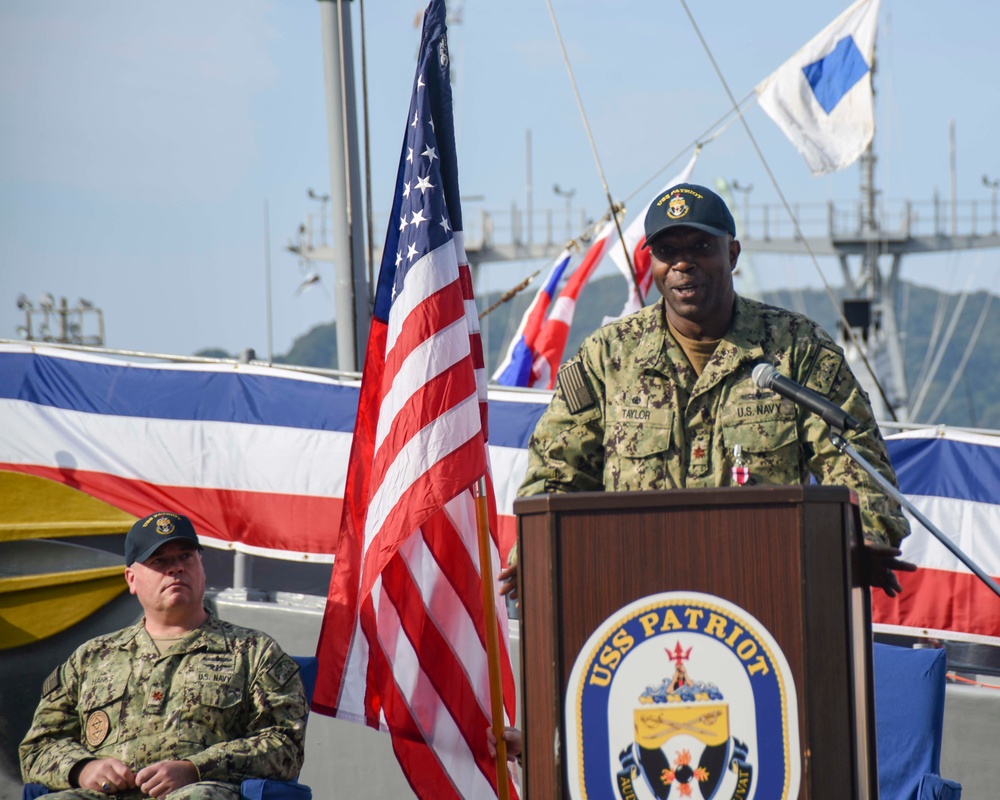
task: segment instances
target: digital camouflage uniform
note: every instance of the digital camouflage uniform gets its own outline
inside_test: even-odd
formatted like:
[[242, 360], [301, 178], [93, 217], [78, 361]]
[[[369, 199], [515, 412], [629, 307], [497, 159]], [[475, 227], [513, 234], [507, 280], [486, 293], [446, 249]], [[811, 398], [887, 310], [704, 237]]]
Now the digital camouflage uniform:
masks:
[[[162, 760], [188, 760], [197, 767], [200, 783], [171, 793], [170, 797], [235, 799], [242, 779], [256, 777], [288, 780], [296, 777], [302, 767], [307, 707], [298, 665], [268, 635], [231, 624], [211, 615], [203, 625], [160, 655], [140, 620], [135, 626], [86, 642], [44, 682], [42, 700], [20, 749], [23, 780], [58, 789], [70, 788], [70, 769], [83, 759], [115, 757], [135, 772]], [[99, 792], [74, 789], [73, 796], [108, 799]], [[138, 788], [115, 795], [123, 799], [143, 796]]]
[[560, 370], [556, 392], [530, 439], [528, 472], [519, 490], [519, 496], [568, 491], [615, 491], [730, 486], [733, 449], [740, 444], [754, 484], [765, 485], [808, 483], [810, 474], [821, 484], [848, 486], [859, 496], [865, 538], [897, 544], [910, 530], [900, 510], [849, 457], [841, 455], [830, 442], [828, 425], [817, 416], [753, 383], [752, 368], [763, 361], [773, 364], [779, 372], [825, 396], [859, 420], [863, 429], [845, 436], [852, 446], [894, 484], [895, 476], [866, 395], [851, 372], [840, 349], [820, 327], [802, 315], [737, 297], [732, 324], [699, 377], [666, 326], [663, 301], [596, 331], [582, 345], [579, 354]]

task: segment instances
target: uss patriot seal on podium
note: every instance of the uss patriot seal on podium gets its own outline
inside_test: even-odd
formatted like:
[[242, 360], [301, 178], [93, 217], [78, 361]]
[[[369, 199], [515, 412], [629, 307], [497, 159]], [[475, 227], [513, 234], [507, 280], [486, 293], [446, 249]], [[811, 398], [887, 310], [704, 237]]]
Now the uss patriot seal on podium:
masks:
[[569, 679], [565, 708], [568, 781], [571, 797], [578, 800], [615, 797], [624, 800], [753, 800], [794, 800], [798, 795], [801, 773], [796, 691], [786, 659], [769, 632], [755, 617], [725, 599], [697, 592], [669, 592], [644, 597], [618, 610], [596, 629], [578, 655]]

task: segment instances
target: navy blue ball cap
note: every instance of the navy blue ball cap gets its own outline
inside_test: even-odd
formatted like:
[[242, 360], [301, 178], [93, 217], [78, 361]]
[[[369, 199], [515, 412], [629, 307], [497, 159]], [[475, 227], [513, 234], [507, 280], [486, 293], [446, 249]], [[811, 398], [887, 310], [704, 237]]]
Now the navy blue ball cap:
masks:
[[652, 201], [645, 218], [645, 238], [647, 247], [657, 236], [674, 227], [684, 226], [704, 231], [716, 236], [735, 235], [735, 221], [725, 202], [712, 190], [700, 185], [684, 183], [672, 187]]
[[148, 559], [163, 545], [171, 541], [184, 540], [192, 543], [200, 550], [201, 546], [192, 523], [186, 516], [166, 511], [160, 511], [149, 515], [137, 521], [128, 532], [125, 543], [125, 565], [130, 566], [137, 561], [142, 562]]

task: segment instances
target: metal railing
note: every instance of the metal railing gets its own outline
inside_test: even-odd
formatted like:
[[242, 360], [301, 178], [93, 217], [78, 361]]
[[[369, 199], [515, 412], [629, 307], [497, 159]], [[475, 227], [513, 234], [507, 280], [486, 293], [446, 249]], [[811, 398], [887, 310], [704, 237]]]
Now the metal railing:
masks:
[[[526, 210], [513, 203], [508, 209], [492, 210], [473, 205], [465, 209], [464, 218], [466, 249], [471, 252], [514, 247], [557, 248], [587, 230], [594, 217], [583, 208]], [[1000, 237], [1000, 213], [996, 198], [951, 203], [939, 196], [929, 201], [885, 200], [877, 202], [874, 211], [874, 230], [879, 236], [897, 239], [916, 237]], [[865, 223], [865, 210], [860, 202], [797, 203], [792, 205], [801, 233], [808, 238], [828, 238], [832, 240], [858, 239], [872, 236], [872, 231]], [[797, 239], [795, 228], [784, 207], [778, 204], [764, 204], [740, 207], [739, 239], [762, 241]], [[324, 223], [321, 213], [310, 213], [297, 233], [298, 239], [288, 248], [308, 258], [328, 261], [331, 251], [326, 236], [330, 226]], [[388, 220], [386, 214], [377, 214], [375, 220], [375, 249], [381, 250]]]
[[[876, 202], [874, 217], [876, 230], [882, 235], [902, 239], [920, 236], [1000, 236], [1000, 216], [995, 202], [988, 200], [961, 201], [953, 204], [938, 197], [929, 201], [915, 202], [908, 200]], [[807, 237], [827, 237], [834, 240], [865, 237], [871, 232], [865, 222], [864, 206], [859, 202], [847, 203], [796, 203], [791, 206], [803, 235]], [[784, 207], [775, 203], [745, 208], [739, 231], [740, 239], [760, 239], [765, 241], [796, 238], [795, 228]]]
[[[593, 221], [585, 209], [543, 209], [530, 212], [513, 204], [508, 210], [496, 211], [473, 207], [464, 210], [463, 218], [466, 249], [472, 251], [488, 250], [500, 245], [560, 247], [569, 240], [582, 234]], [[324, 221], [322, 212], [313, 212], [308, 214], [288, 246], [291, 251], [313, 260], [329, 260], [331, 254], [330, 225]], [[382, 249], [389, 216], [376, 213], [374, 231], [376, 252]]]

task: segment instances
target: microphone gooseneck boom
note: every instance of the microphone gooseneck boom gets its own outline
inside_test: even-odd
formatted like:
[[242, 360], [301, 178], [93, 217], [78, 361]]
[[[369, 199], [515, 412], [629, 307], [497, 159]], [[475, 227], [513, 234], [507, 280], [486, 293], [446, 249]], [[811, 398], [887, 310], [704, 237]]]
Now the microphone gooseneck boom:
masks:
[[840, 430], [860, 430], [861, 424], [857, 419], [829, 400], [818, 393], [805, 387], [791, 379], [782, 375], [770, 364], [760, 363], [753, 368], [752, 377], [758, 387], [771, 390], [816, 414], [831, 426]]

